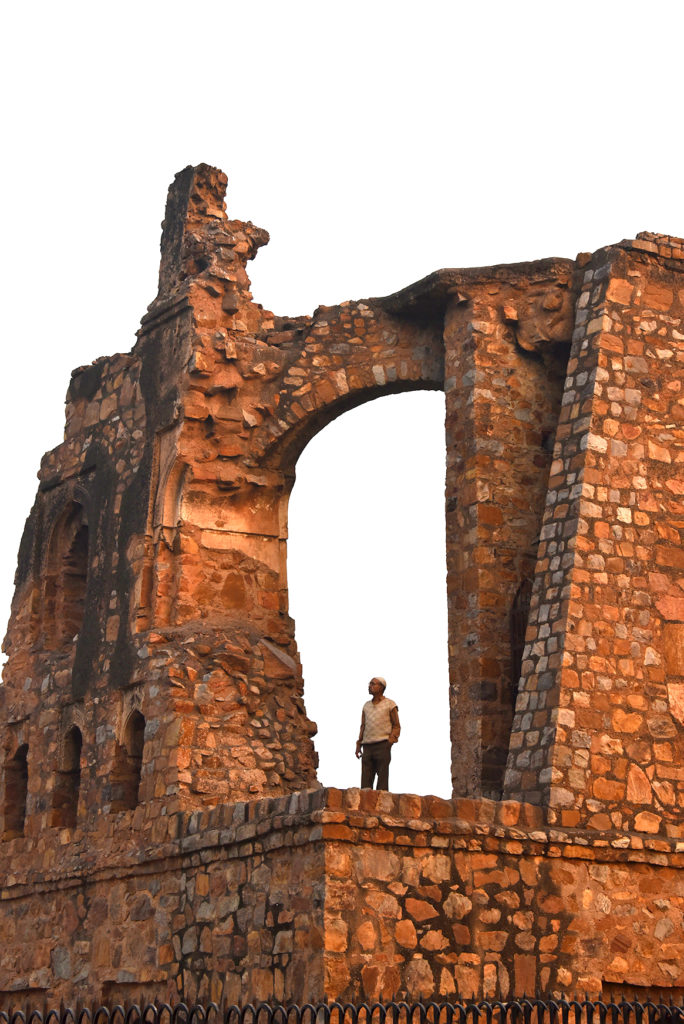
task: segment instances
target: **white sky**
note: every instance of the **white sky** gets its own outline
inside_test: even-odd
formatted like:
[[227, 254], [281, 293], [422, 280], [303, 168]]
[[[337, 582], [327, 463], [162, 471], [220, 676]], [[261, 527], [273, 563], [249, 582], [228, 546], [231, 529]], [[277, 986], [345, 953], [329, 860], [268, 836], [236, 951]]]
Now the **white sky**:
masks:
[[[130, 349], [140, 317], [156, 292], [159, 235], [167, 187], [176, 171], [200, 160], [216, 164], [229, 174], [228, 213], [269, 229], [272, 241], [251, 266], [254, 298], [280, 314], [297, 314], [340, 301], [391, 292], [438, 268], [509, 262], [590, 250], [646, 229], [684, 235], [682, 4], [601, 0], [573, 3], [346, 0], [342, 3], [121, 0], [116, 4], [26, 2], [10, 5], [2, 20], [3, 141], [3, 371], [0, 409], [5, 469], [0, 615], [6, 621], [20, 534], [34, 496], [40, 455], [62, 439], [63, 401], [71, 369], [104, 354]], [[294, 496], [290, 572], [310, 713], [321, 725], [322, 781], [345, 786], [358, 778], [352, 752], [369, 674], [386, 674], [406, 724], [391, 776], [392, 788], [448, 794], [443, 563], [440, 552], [441, 466], [424, 457], [439, 439], [439, 396], [415, 395], [367, 405], [332, 425], [303, 453]], [[368, 598], [390, 614], [386, 635], [365, 608]], [[300, 506], [322, 521], [324, 533], [314, 538]], [[380, 567], [378, 550], [384, 534], [389, 535], [390, 566]], [[384, 512], [368, 493], [375, 480], [389, 501]], [[418, 575], [431, 550], [431, 583]], [[406, 435], [382, 413], [395, 408]], [[419, 717], [421, 703], [429, 708], [429, 726]], [[307, 582], [307, 541], [314, 566]]]

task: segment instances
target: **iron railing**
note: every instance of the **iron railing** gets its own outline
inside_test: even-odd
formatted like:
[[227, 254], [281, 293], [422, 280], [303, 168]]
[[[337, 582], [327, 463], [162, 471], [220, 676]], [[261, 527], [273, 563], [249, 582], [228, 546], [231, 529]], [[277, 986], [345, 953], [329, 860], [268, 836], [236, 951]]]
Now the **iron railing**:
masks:
[[370, 1002], [356, 1004], [337, 1002], [294, 1004], [249, 1003], [241, 1007], [224, 1003], [193, 1004], [177, 1003], [120, 1004], [87, 1008], [80, 1006], [38, 1010], [28, 1006], [23, 1009], [0, 1010], [0, 1024], [684, 1024], [684, 997], [680, 1004], [662, 999], [606, 1001], [578, 998], [523, 998], [512, 1000], [408, 1003], [399, 1001], [386, 1003]]

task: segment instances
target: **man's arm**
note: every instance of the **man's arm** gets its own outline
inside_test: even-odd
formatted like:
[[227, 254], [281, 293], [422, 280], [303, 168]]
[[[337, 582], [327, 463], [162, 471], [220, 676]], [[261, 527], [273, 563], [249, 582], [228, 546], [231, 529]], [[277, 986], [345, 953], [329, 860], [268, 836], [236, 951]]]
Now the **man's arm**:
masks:
[[360, 730], [358, 739], [356, 743], [356, 749], [355, 753], [357, 758], [361, 757], [362, 749], [361, 751], [362, 742], [364, 731], [364, 711], [362, 711], [361, 722]]
[[390, 712], [391, 731], [389, 737], [390, 744], [396, 743], [399, 737], [401, 729], [398, 713], [398, 708], [395, 706]]

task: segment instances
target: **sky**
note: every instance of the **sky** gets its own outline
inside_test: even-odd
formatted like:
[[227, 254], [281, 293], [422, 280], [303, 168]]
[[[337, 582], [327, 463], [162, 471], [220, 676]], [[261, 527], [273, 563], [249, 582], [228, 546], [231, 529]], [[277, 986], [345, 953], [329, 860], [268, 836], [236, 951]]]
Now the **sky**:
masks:
[[[228, 214], [269, 229], [271, 242], [250, 265], [254, 298], [278, 314], [311, 313], [318, 305], [390, 293], [440, 268], [488, 265], [589, 251], [647, 229], [684, 236], [682, 4], [601, 0], [574, 3], [347, 0], [343, 3], [206, 0], [199, 6], [168, 0], [121, 0], [116, 4], [26, 2], [9, 5], [2, 19], [3, 194], [1, 423], [5, 471], [0, 577], [0, 618], [7, 621], [20, 534], [34, 497], [40, 456], [62, 440], [64, 397], [72, 368], [133, 345], [139, 320], [156, 294], [160, 229], [167, 187], [178, 169], [204, 161], [229, 174]], [[289, 572], [310, 717], [319, 721], [320, 779], [330, 785], [353, 785], [359, 777], [352, 750], [369, 675], [383, 674], [405, 722], [390, 776], [392, 789], [449, 795], [443, 525], [443, 399], [434, 393], [381, 399], [345, 415], [313, 440], [300, 459], [291, 506]]]

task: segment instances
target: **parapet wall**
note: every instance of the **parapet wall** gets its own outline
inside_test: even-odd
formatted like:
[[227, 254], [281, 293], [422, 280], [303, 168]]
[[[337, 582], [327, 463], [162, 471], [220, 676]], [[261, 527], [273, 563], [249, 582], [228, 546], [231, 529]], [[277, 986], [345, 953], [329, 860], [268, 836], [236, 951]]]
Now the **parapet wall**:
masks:
[[3, 953], [0, 998], [5, 1005], [24, 999], [107, 1000], [178, 997], [234, 1001], [445, 997], [581, 990], [600, 995], [603, 986], [660, 987], [679, 992], [684, 984], [684, 834], [677, 839], [550, 828], [534, 805], [321, 789], [281, 798], [177, 814], [146, 823], [143, 809], [103, 819], [96, 834], [75, 834], [66, 848], [56, 832], [25, 844], [9, 843], [9, 871], [2, 887]]

